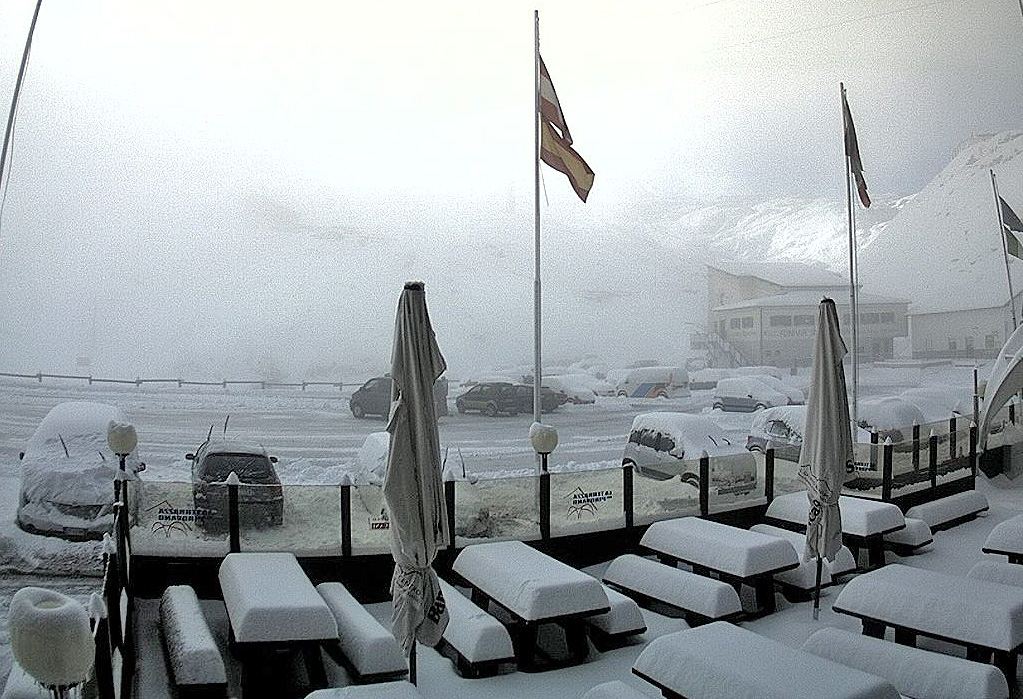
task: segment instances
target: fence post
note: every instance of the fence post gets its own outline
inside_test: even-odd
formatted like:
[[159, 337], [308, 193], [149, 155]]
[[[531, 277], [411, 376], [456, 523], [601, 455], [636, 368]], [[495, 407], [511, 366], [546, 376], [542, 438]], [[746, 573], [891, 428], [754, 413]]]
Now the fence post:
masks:
[[444, 481], [444, 490], [446, 510], [448, 519], [449, 529], [449, 539], [448, 544], [451, 549], [455, 549], [455, 513], [456, 509], [455, 492], [455, 483], [453, 479]]
[[931, 490], [936, 489], [937, 485], [937, 473], [938, 441], [937, 437], [932, 431], [929, 437], [929, 473], [931, 485]]
[[710, 470], [709, 461], [709, 457], [706, 451], [702, 451], [699, 463], [699, 494], [700, 516], [707, 516], [709, 513], [709, 476]]
[[876, 429], [872, 429], [870, 435], [870, 456], [869, 458], [871, 471], [877, 472], [878, 462], [878, 456], [879, 434]]
[[774, 495], [775, 456], [775, 451], [773, 447], [766, 450], [765, 459], [765, 494], [768, 505], [773, 501]]
[[343, 557], [352, 557], [352, 534], [351, 525], [352, 521], [351, 498], [351, 481], [348, 474], [344, 474], [341, 479], [339, 484], [340, 490], [340, 518], [341, 550]]
[[240, 552], [240, 530], [238, 496], [238, 488], [240, 480], [236, 473], [232, 470], [227, 479], [229, 520], [230, 544], [230, 552]]
[[[975, 481], [977, 474], [978, 464], [977, 444], [978, 440], [978, 428], [976, 424], [971, 422], [970, 428], [969, 455], [970, 462], [971, 478]], [[972, 487], [976, 487], [974, 482]]]
[[623, 487], [623, 504], [625, 519], [625, 525], [628, 529], [634, 526], [634, 499], [633, 480], [634, 474], [631, 463], [622, 465]]
[[955, 416], [949, 418], [949, 459], [955, 459], [957, 455], [957, 436], [956, 432], [957, 428], [957, 422]]
[[113, 679], [112, 650], [111, 636], [109, 625], [109, 613], [96, 620], [94, 631], [94, 639], [96, 650], [94, 665], [96, 696], [100, 699], [115, 699]]
[[920, 425], [914, 422], [912, 433], [913, 444], [912, 445], [912, 465], [914, 472], [918, 470], [920, 466]]
[[550, 475], [545, 469], [539, 476], [539, 481], [540, 531], [541, 539], [546, 540], [550, 538]]
[[1009, 414], [1009, 420], [1011, 424], [1015, 425], [1015, 402], [1009, 402], [1008, 410]]
[[887, 502], [891, 501], [893, 480], [893, 445], [890, 438], [886, 438], [883, 447], [882, 478], [882, 501]]

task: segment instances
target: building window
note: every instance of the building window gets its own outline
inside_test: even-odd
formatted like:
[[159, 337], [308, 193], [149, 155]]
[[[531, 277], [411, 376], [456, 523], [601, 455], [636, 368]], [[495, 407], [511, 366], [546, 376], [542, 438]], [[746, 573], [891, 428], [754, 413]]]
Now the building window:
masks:
[[797, 315], [793, 317], [793, 325], [800, 326], [809, 326], [813, 325], [814, 321], [814, 317], [811, 315]]
[[741, 325], [743, 329], [748, 329], [753, 327], [754, 322], [754, 318], [751, 316], [742, 318]]
[[880, 313], [880, 322], [883, 324], [890, 324], [888, 325], [894, 324], [894, 313], [887, 312], [889, 313]]
[[974, 348], [974, 340], [973, 336], [967, 336], [965, 339], [965, 348], [967, 352], [972, 352]]
[[860, 316], [861, 322], [865, 324], [879, 324], [879, 313], [861, 313]]
[[997, 346], [995, 345], [996, 339], [996, 334], [989, 334], [985, 336], [985, 341], [984, 345], [986, 349], [993, 349]]
[[774, 327], [790, 326], [793, 324], [792, 320], [792, 316], [788, 315], [782, 316], [770, 316], [769, 321], [769, 326]]
[[925, 350], [932, 350], [933, 348], [933, 338], [927, 337], [924, 341], [924, 346]]
[[949, 338], [948, 341], [948, 349], [951, 351], [956, 351], [957, 349], [957, 342], [955, 338]]
[[730, 321], [730, 329], [740, 329], [741, 325], [741, 320], [738, 318], [732, 318]]

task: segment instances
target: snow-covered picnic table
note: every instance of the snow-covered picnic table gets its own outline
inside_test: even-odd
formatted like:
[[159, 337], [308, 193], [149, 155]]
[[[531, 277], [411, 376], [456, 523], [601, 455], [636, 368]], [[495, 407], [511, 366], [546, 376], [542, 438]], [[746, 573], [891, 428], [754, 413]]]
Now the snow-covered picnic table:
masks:
[[899, 692], [890, 683], [876, 676], [800, 651], [727, 622], [718, 621], [706, 625], [661, 636], [650, 642], [635, 661], [633, 673], [656, 686], [667, 699], [820, 699], [899, 699]]
[[673, 565], [682, 562], [690, 565], [695, 573], [706, 575], [710, 572], [716, 573], [719, 578], [736, 586], [747, 584], [755, 589], [757, 609], [769, 612], [774, 611], [775, 607], [773, 576], [777, 573], [799, 567], [799, 560], [792, 545], [784, 539], [696, 517], [684, 517], [676, 519], [659, 521], [651, 524], [641, 539], [640, 544]]
[[[865, 548], [868, 553], [868, 568], [875, 568], [884, 565], [884, 536], [905, 527], [904, 515], [897, 505], [890, 503], [851, 496], [840, 496], [839, 500], [844, 544], [848, 546], [858, 561], [860, 548]], [[809, 511], [809, 502], [805, 490], [782, 495], [771, 501], [764, 517], [771, 523], [805, 532]]]
[[319, 646], [338, 643], [338, 628], [333, 614], [291, 553], [232, 553], [226, 556], [219, 569], [219, 581], [229, 619], [233, 647], [243, 656], [243, 686], [255, 686], [253, 675], [266, 669], [264, 656], [268, 651], [285, 648], [297, 650], [303, 653], [310, 681], [315, 686], [326, 687], [326, 680]]
[[914, 647], [918, 634], [966, 647], [967, 659], [993, 663], [1005, 673], [1010, 682], [1015, 682], [1017, 660], [1023, 645], [1023, 588], [975, 578], [965, 578], [898, 564], [891, 564], [855, 578], [848, 583], [833, 603], [833, 611], [860, 618], [865, 635], [883, 637], [887, 625], [893, 627], [896, 641]]
[[1017, 564], [1023, 564], [1023, 515], [1018, 515], [1000, 523], [993, 528], [987, 538], [982, 548], [983, 552], [1003, 555], [1007, 556], [1010, 563]]
[[538, 628], [541, 624], [556, 623], [564, 629], [569, 654], [565, 661], [551, 664], [560, 665], [581, 662], [588, 653], [587, 631], [583, 618], [610, 611], [610, 604], [600, 581], [565, 564], [519, 541], [504, 541], [467, 546], [458, 554], [452, 568], [472, 588], [472, 601], [486, 611], [492, 601], [511, 617], [508, 623], [520, 670], [535, 667]]

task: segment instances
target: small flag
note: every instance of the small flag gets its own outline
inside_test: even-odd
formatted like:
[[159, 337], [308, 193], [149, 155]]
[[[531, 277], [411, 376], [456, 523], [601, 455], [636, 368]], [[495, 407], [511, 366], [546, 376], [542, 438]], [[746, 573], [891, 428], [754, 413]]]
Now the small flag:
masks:
[[998, 197], [1004, 231], [1006, 248], [1008, 254], [1023, 260], [1023, 247], [1017, 235], [1023, 235], [1023, 222], [1001, 196]]
[[869, 208], [871, 203], [867, 190], [867, 186], [863, 175], [863, 171], [853, 119], [845, 95], [844, 87], [842, 93], [842, 101], [844, 125], [845, 147], [845, 153], [848, 158], [861, 203], [865, 208]]
[[582, 201], [586, 201], [594, 180], [594, 172], [576, 151], [571, 147], [573, 143], [559, 100], [542, 58], [540, 56], [539, 111], [541, 136], [540, 157], [543, 162], [567, 176], [573, 188]]

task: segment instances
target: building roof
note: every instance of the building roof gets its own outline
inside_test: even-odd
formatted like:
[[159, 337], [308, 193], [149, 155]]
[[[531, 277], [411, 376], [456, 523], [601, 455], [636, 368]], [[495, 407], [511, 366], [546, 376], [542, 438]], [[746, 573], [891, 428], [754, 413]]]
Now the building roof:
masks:
[[[819, 291], [811, 290], [798, 290], [785, 293], [763, 296], [715, 307], [712, 311], [717, 312], [745, 309], [773, 307], [795, 307], [800, 306], [817, 307], [822, 299], [822, 295]], [[893, 298], [861, 292], [857, 298], [860, 305], [907, 304], [906, 300]], [[844, 297], [838, 297], [834, 299], [837, 306], [849, 306], [848, 295]]]
[[795, 262], [730, 262], [707, 266], [713, 269], [735, 276], [757, 278], [780, 286], [792, 288], [821, 287], [839, 287], [848, 285], [848, 280], [825, 269]]

